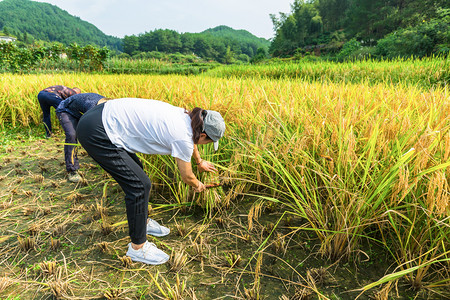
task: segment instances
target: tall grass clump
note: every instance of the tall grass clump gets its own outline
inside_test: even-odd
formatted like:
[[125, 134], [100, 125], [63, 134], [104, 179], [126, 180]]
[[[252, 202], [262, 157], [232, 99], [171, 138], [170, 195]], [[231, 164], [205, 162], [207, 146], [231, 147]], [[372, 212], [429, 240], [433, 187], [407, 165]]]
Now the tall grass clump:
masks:
[[[285, 204], [291, 212], [307, 220], [307, 226], [303, 225], [303, 229], [315, 232], [321, 243], [319, 253], [333, 260], [343, 258], [350, 259], [360, 252], [362, 239], [384, 245], [398, 263], [394, 271], [403, 270], [413, 287], [421, 288], [425, 278], [429, 288], [448, 284], [448, 276], [450, 223], [448, 198], [449, 152], [450, 123], [448, 119], [449, 105], [447, 90], [443, 89], [425, 93], [417, 89], [396, 89], [378, 85], [304, 85], [295, 89], [287, 85], [289, 93], [279, 101], [265, 90], [259, 95], [267, 101], [266, 110], [253, 117], [255, 131], [236, 132], [238, 142], [236, 152], [246, 153], [245, 165], [241, 165], [243, 175], [256, 186], [251, 193], [270, 201]], [[298, 101], [289, 101], [289, 96]]]

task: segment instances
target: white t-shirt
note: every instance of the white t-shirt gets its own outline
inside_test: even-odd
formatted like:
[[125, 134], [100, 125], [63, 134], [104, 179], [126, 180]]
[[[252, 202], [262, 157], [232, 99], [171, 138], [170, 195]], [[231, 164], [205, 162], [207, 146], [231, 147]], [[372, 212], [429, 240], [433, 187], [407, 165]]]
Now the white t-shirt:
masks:
[[102, 120], [106, 133], [113, 144], [129, 152], [136, 153], [170, 155], [187, 162], [191, 161], [194, 147], [192, 129], [190, 124], [191, 120], [189, 116], [183, 108], [173, 106], [167, 103], [155, 100], [132, 98], [124, 98], [106, 101], [102, 115]]

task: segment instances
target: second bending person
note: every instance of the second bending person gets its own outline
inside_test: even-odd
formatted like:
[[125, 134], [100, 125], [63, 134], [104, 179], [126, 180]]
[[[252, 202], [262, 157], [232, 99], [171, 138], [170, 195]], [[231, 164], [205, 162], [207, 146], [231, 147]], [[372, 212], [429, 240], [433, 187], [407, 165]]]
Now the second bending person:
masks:
[[103, 96], [95, 93], [80, 93], [72, 96], [60, 102], [60, 103], [56, 109], [56, 114], [65, 133], [64, 153], [66, 169], [69, 181], [76, 183], [80, 181], [81, 177], [78, 172], [79, 168], [79, 163], [75, 144], [77, 143], [76, 134], [76, 129], [81, 116], [99, 103], [101, 103], [107, 99]]

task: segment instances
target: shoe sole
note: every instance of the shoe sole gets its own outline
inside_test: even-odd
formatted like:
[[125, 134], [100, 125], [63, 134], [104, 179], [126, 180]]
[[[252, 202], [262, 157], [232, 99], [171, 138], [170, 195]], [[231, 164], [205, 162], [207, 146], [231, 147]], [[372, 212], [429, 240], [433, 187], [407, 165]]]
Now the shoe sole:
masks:
[[161, 237], [166, 236], [170, 234], [170, 230], [168, 233], [164, 234], [165, 233], [161, 234], [147, 232], [147, 234], [158, 237]]
[[133, 262], [139, 262], [151, 265], [158, 265], [166, 263], [169, 259], [168, 257], [167, 259], [156, 263], [152, 263], [147, 261], [143, 259], [137, 258], [135, 258], [127, 254], [128, 258], [129, 256], [130, 258]]

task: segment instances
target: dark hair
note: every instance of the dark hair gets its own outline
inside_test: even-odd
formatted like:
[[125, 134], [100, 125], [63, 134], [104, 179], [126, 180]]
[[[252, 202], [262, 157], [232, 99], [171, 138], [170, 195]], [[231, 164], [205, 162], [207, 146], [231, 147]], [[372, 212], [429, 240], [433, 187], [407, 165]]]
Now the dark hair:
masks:
[[203, 131], [203, 120], [207, 113], [207, 111], [202, 109], [203, 108], [195, 107], [191, 112], [187, 111], [188, 114], [191, 119], [191, 124], [193, 135], [193, 140], [195, 144], [198, 143], [200, 136], [201, 133], [205, 133]]

